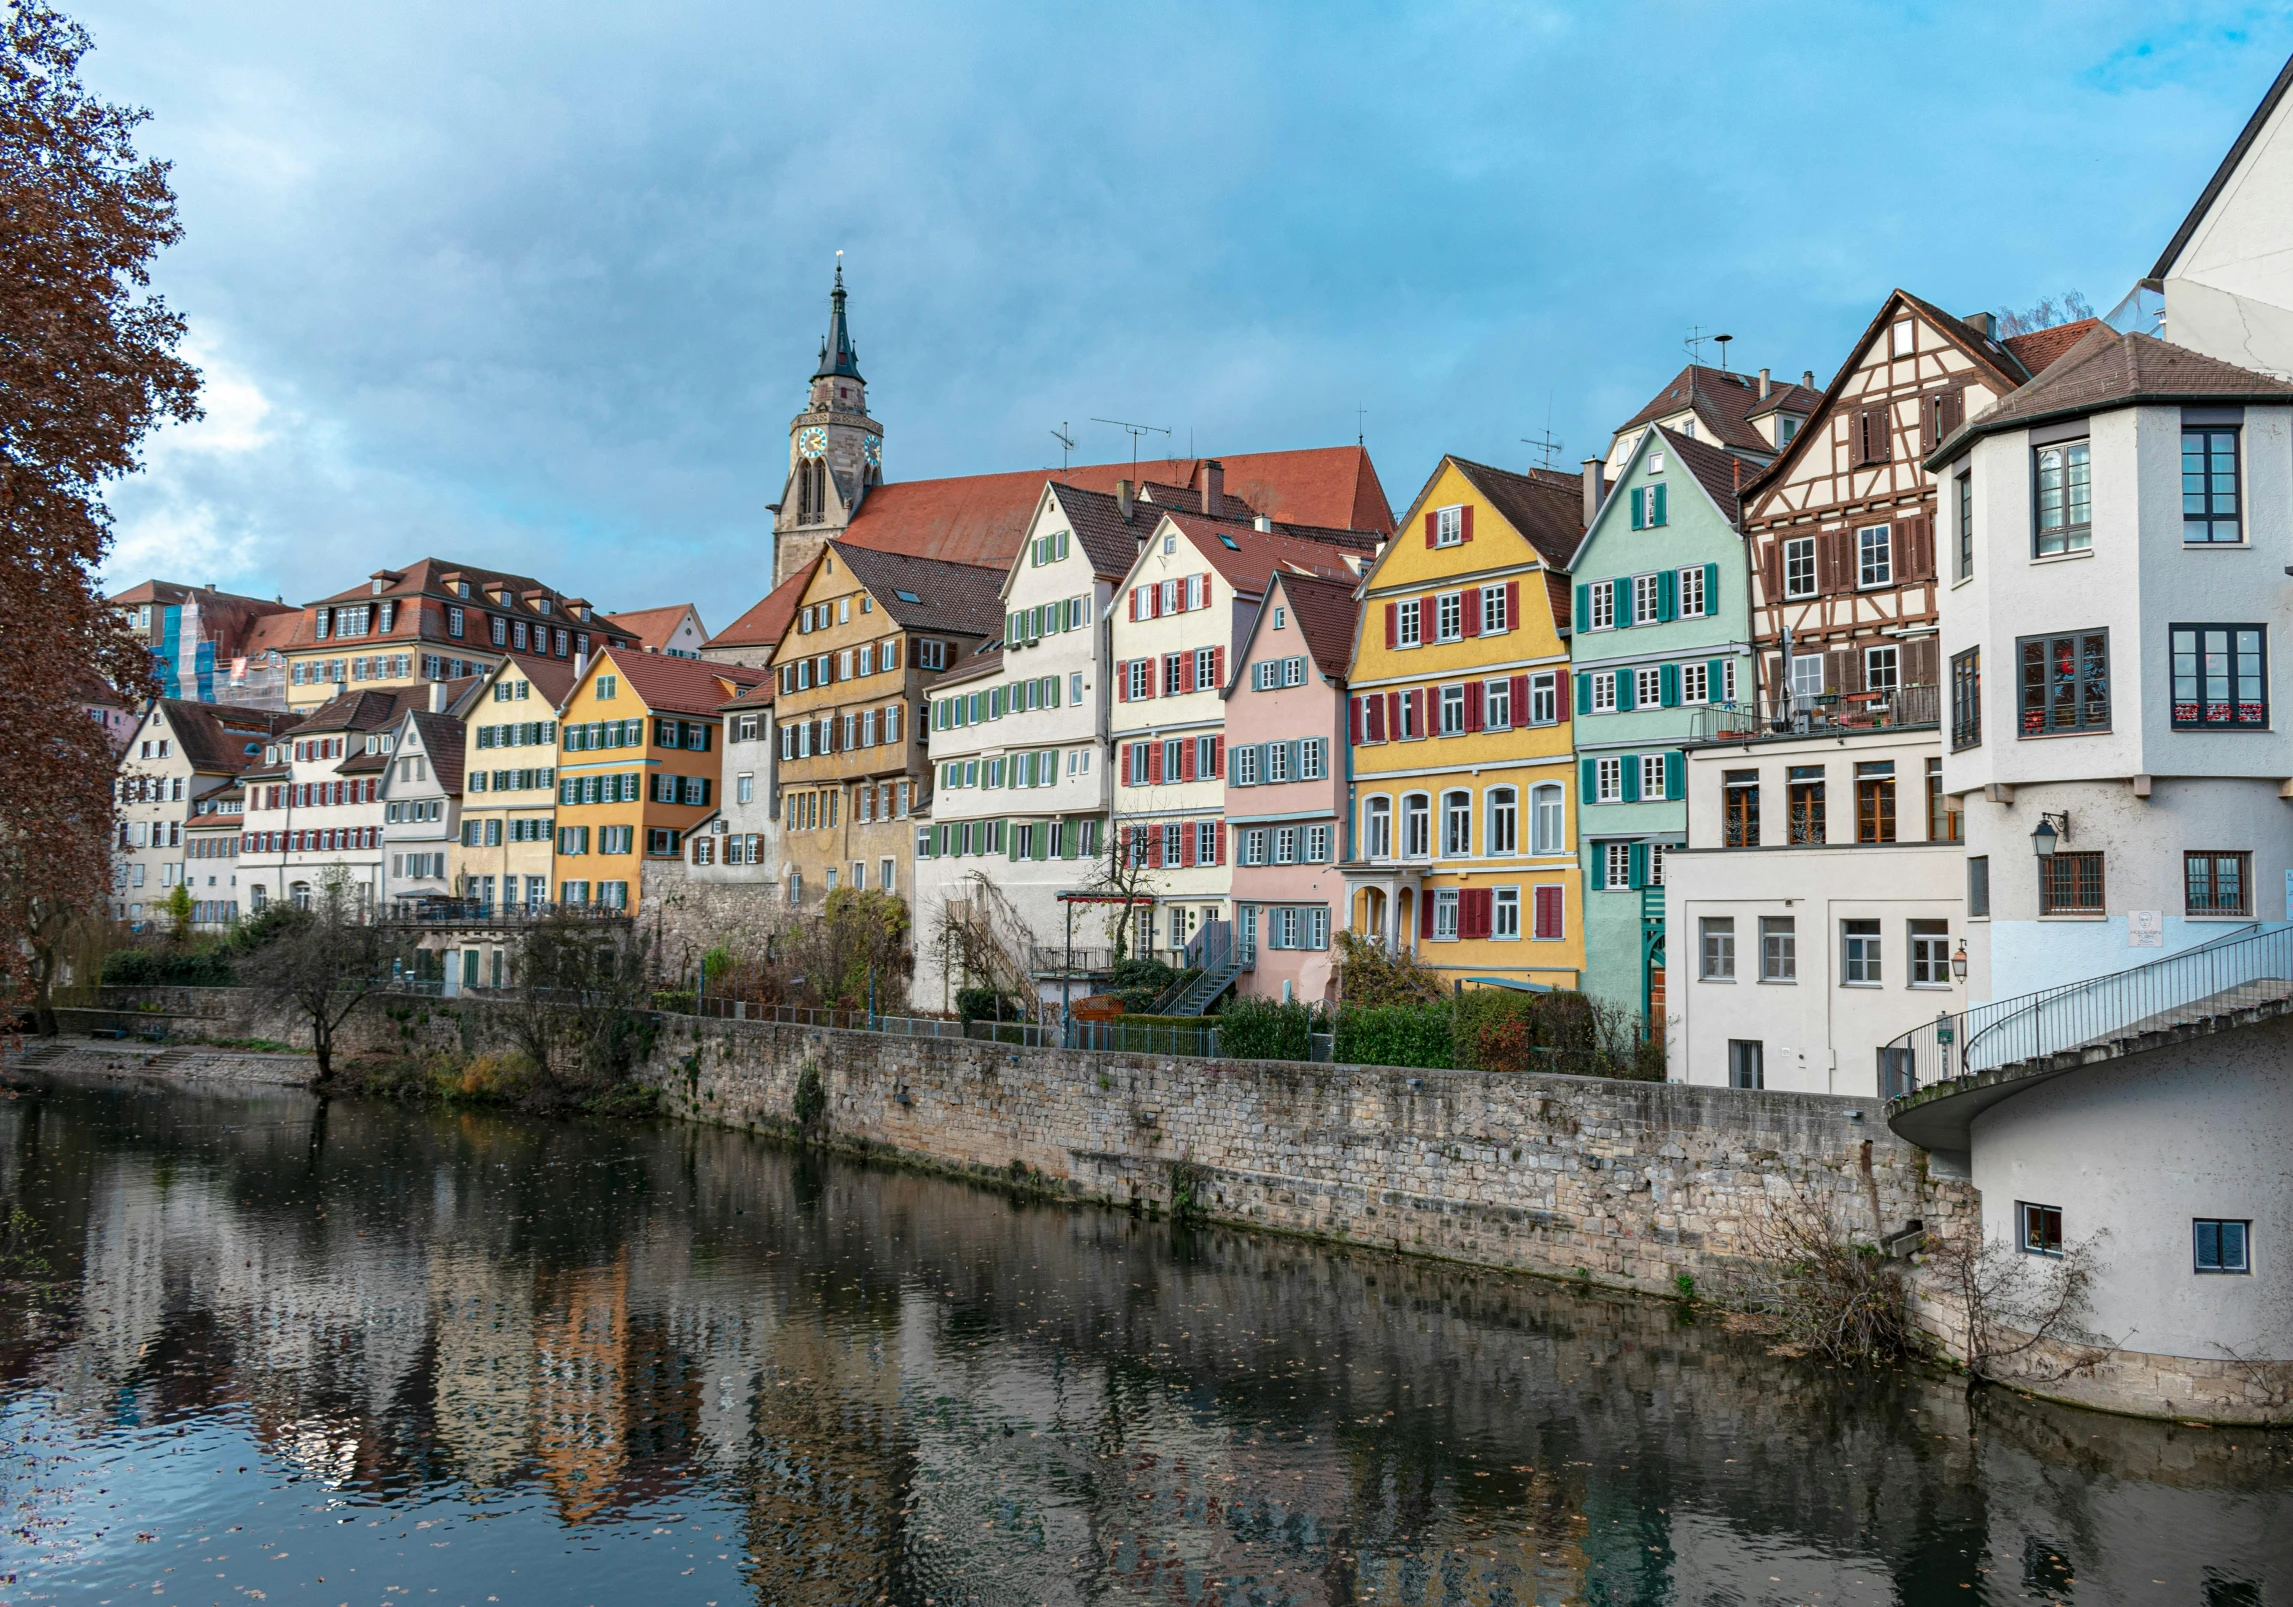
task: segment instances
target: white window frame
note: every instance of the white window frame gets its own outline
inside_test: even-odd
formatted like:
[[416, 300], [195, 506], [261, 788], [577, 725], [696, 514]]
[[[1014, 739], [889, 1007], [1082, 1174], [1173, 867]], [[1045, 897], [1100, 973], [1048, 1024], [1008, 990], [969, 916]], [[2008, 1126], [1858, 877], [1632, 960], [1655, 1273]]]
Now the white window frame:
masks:
[[1522, 937], [1522, 906], [1521, 889], [1517, 886], [1501, 886], [1493, 889], [1491, 939], [1502, 941], [1519, 941]]
[[1854, 535], [1856, 558], [1857, 590], [1871, 590], [1892, 586], [1895, 582], [1892, 541], [1893, 525], [1883, 523], [1856, 527]]
[[1438, 889], [1429, 894], [1434, 900], [1433, 938], [1437, 941], [1457, 941], [1458, 935], [1459, 897], [1456, 889]]
[[1595, 781], [1594, 796], [1597, 803], [1614, 803], [1623, 801], [1621, 780], [1623, 759], [1618, 756], [1607, 756], [1594, 759]]
[[1511, 697], [1511, 681], [1509, 677], [1498, 677], [1483, 683], [1484, 730], [1510, 730], [1514, 724], [1514, 714]]
[[1659, 753], [1638, 756], [1637, 761], [1640, 767], [1640, 797], [1642, 801], [1663, 801], [1666, 789], [1666, 755]]
[[1537, 857], [1556, 856], [1564, 853], [1566, 839], [1565, 790], [1559, 783], [1540, 783], [1530, 788], [1530, 852]]
[[1542, 671], [1529, 677], [1529, 697], [1530, 707], [1527, 713], [1527, 723], [1531, 725], [1548, 725], [1558, 723], [1560, 703], [1559, 692], [1560, 676], [1558, 671]]
[[[1895, 645], [1881, 645], [1864, 648], [1864, 686], [1866, 691], [1884, 691], [1891, 697], [1902, 689], [1900, 648]], [[1874, 672], [1881, 663], [1885, 665], [1884, 688], [1877, 684], [1881, 677]]]
[[1677, 573], [1678, 616], [1682, 618], [1702, 617], [1708, 612], [1705, 588], [1706, 570], [1705, 565], [1695, 564], [1681, 567]]
[[1633, 672], [1635, 683], [1635, 710], [1655, 708], [1661, 706], [1661, 666], [1638, 666]]
[[1658, 622], [1660, 614], [1660, 592], [1659, 577], [1653, 573], [1635, 575], [1632, 579], [1633, 617], [1630, 623], [1635, 625]]
[[1435, 594], [1435, 642], [1450, 643], [1463, 640], [1463, 595], [1460, 591]]
[[1617, 712], [1616, 682], [1615, 677], [1619, 672], [1598, 672], [1590, 676], [1590, 712], [1596, 714]]
[[1485, 838], [1487, 854], [1491, 856], [1511, 856], [1519, 852], [1519, 791], [1509, 784], [1490, 788], [1487, 794], [1488, 823]]
[[1435, 547], [1449, 547], [1463, 544], [1463, 509], [1462, 504], [1438, 509], [1435, 515]]
[[1605, 630], [1615, 628], [1614, 608], [1615, 588], [1611, 582], [1593, 582], [1589, 586], [1588, 630]]
[[1446, 789], [1441, 797], [1440, 842], [1442, 859], [1472, 858], [1473, 804], [1471, 792], [1465, 789]]
[[1401, 858], [1410, 861], [1426, 861], [1432, 858], [1433, 832], [1432, 797], [1425, 793], [1408, 793], [1401, 799]]
[[1512, 627], [1506, 608], [1507, 587], [1502, 583], [1493, 583], [1482, 586], [1480, 599], [1481, 615], [1480, 633], [1484, 636], [1506, 634]]
[[1465, 734], [1465, 688], [1461, 685], [1448, 685], [1438, 688], [1438, 735], [1448, 736]]
[[1788, 538], [1783, 541], [1781, 561], [1783, 592], [1786, 600], [1810, 599], [1818, 595], [1820, 585], [1816, 559], [1816, 537], [1810, 535]]
[[1363, 821], [1364, 858], [1374, 860], [1391, 860], [1394, 856], [1394, 813], [1391, 799], [1381, 795], [1365, 799]]
[[1700, 705], [1709, 702], [1709, 666], [1700, 660], [1682, 663], [1679, 670], [1681, 701], [1682, 705]]
[[1604, 866], [1603, 886], [1608, 892], [1631, 892], [1630, 850], [1633, 844], [1625, 841], [1611, 841], [1600, 845]]

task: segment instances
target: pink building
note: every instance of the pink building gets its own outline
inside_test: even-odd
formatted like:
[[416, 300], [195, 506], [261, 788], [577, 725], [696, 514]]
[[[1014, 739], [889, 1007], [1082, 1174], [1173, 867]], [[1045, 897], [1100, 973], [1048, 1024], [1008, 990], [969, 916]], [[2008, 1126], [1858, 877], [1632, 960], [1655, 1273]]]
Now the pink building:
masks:
[[1318, 1002], [1333, 996], [1334, 934], [1346, 908], [1345, 885], [1336, 865], [1346, 857], [1347, 787], [1346, 677], [1353, 648], [1357, 607], [1350, 582], [1277, 570], [1225, 689], [1226, 795], [1237, 942], [1254, 963], [1241, 975], [1240, 990], [1263, 997]]

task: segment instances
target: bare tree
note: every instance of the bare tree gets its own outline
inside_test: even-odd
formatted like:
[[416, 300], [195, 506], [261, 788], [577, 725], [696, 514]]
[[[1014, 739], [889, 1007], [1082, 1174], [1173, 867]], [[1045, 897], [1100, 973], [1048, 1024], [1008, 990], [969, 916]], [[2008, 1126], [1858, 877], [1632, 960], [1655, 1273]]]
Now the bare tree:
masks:
[[2091, 1372], [2118, 1344], [2085, 1328], [2104, 1233], [2098, 1233], [2056, 1255], [2032, 1255], [1983, 1234], [1979, 1219], [1972, 1219], [1953, 1234], [1931, 1234], [1918, 1258], [1963, 1327], [1956, 1348], [1970, 1378], [2012, 1378], [2040, 1382], [2058, 1381]]
[[1144, 827], [1121, 828], [1110, 823], [1104, 850], [1083, 882], [1081, 890], [1111, 901], [1101, 906], [1109, 912], [1106, 918], [1115, 961], [1119, 963], [1127, 957], [1133, 912], [1140, 907], [1152, 908], [1163, 882], [1150, 866]]
[[181, 233], [165, 164], [139, 155], [133, 135], [146, 114], [92, 97], [76, 76], [90, 37], [43, 0], [0, 6], [0, 260], [0, 612], [14, 624], [0, 633], [0, 773], [20, 782], [0, 791], [0, 1007], [31, 1007], [43, 1030], [52, 1027], [52, 990], [66, 979], [86, 921], [107, 912], [114, 762], [107, 734], [85, 714], [85, 701], [106, 683], [133, 699], [155, 693], [148, 654], [104, 602], [95, 581], [112, 536], [101, 487], [140, 468], [141, 441], [162, 422], [196, 419], [198, 374], [176, 356], [185, 326], [148, 287], [150, 262]]
[[369, 996], [391, 986], [394, 963], [407, 957], [407, 949], [396, 930], [366, 919], [366, 910], [352, 895], [346, 871], [338, 866], [329, 869], [309, 909], [276, 917], [269, 940], [251, 952], [239, 965], [240, 977], [261, 1002], [308, 1025], [322, 1083], [332, 1079], [335, 1038], [342, 1025]]
[[2068, 290], [2059, 296], [2041, 296], [2029, 309], [2007, 309], [1999, 315], [2000, 334], [2008, 337], [2031, 333], [2063, 324], [2096, 316], [2093, 308], [2079, 290]]
[[996, 991], [998, 997], [1030, 1000], [1033, 994], [1031, 970], [1036, 937], [1032, 929], [1010, 901], [983, 872], [973, 871], [960, 882], [962, 897], [943, 899], [933, 938], [940, 950], [943, 968], [951, 974], [960, 968], [968, 983], [983, 983]]
[[1747, 1231], [1747, 1258], [1730, 1280], [1723, 1302], [1790, 1354], [1812, 1354], [1834, 1363], [1887, 1363], [1904, 1359], [1918, 1347], [1903, 1269], [1874, 1244], [1857, 1243], [1830, 1193], [1796, 1185]]
[[558, 911], [534, 923], [523, 936], [515, 961], [515, 983], [503, 1019], [511, 1038], [543, 1080], [558, 1086], [606, 1087], [624, 1077], [635, 1060], [651, 986], [649, 936], [641, 929]]

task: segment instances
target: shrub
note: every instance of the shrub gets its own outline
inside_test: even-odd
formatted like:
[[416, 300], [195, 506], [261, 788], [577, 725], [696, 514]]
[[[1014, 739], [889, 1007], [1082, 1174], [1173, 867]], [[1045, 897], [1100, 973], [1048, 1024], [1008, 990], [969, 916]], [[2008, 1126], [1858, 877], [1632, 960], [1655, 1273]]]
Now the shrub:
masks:
[[1311, 1058], [1310, 1034], [1330, 1031], [1327, 1014], [1298, 1001], [1280, 1002], [1245, 995], [1232, 1000], [1216, 1019], [1222, 1055], [1238, 1059], [1305, 1061]]
[[232, 986], [236, 979], [230, 955], [222, 946], [196, 950], [131, 948], [112, 951], [104, 957], [102, 980], [106, 986]]
[[692, 1015], [697, 1009], [697, 992], [691, 989], [670, 989], [653, 992], [651, 1003], [654, 1010], [665, 1013]]
[[820, 1123], [826, 1112], [827, 1098], [817, 1062], [807, 1062], [800, 1073], [792, 1100], [792, 1113], [798, 1125], [809, 1132]]
[[1447, 1001], [1341, 1009], [1337, 1016], [1335, 1055], [1340, 1063], [1409, 1068], [1446, 1069], [1456, 1065], [1453, 1011]]
[[963, 987], [956, 990], [955, 1001], [959, 1018], [966, 1023], [977, 1020], [996, 1021], [1015, 1021], [1024, 1019], [1025, 1013], [1016, 1001], [1009, 999], [994, 987]]
[[1405, 949], [1391, 955], [1379, 944], [1350, 931], [1337, 933], [1337, 971], [1340, 999], [1345, 1006], [1370, 1007], [1440, 1002], [1450, 991], [1438, 974]]

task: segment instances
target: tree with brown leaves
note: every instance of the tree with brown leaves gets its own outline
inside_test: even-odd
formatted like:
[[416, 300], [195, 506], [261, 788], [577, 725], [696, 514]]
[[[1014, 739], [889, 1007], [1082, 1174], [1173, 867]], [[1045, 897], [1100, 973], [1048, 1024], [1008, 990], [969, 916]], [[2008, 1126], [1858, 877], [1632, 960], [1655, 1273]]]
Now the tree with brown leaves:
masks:
[[132, 135], [148, 113], [99, 101], [77, 79], [77, 66], [92, 44], [84, 29], [40, 0], [0, 8], [0, 530], [0, 772], [11, 784], [0, 788], [0, 1012], [32, 1010], [43, 1030], [63, 953], [104, 917], [109, 888], [113, 758], [106, 736], [81, 708], [79, 690], [97, 678], [138, 699], [155, 693], [148, 656], [102, 603], [95, 574], [111, 540], [111, 518], [99, 495], [103, 483], [138, 470], [142, 442], [159, 423], [197, 419], [197, 372], [177, 357], [184, 322], [149, 290], [149, 263], [181, 233], [165, 164], [139, 156]]

